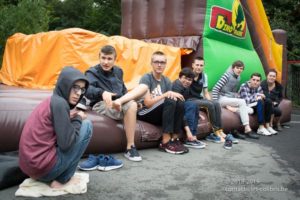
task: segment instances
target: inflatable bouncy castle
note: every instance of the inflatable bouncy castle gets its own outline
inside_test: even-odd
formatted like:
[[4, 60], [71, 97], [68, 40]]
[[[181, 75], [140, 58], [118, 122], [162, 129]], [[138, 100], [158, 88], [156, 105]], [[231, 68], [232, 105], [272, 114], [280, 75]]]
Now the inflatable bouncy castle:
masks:
[[[190, 67], [194, 57], [203, 55], [206, 63], [205, 70], [209, 77], [209, 90], [219, 78], [235, 60], [242, 60], [245, 64], [245, 71], [242, 75], [242, 82], [248, 80], [252, 72], [260, 72], [265, 77], [265, 71], [270, 68], [278, 70], [278, 81], [285, 85], [287, 78], [286, 53], [284, 49], [286, 42], [285, 32], [281, 30], [271, 31], [261, 0], [122, 0], [122, 17], [121, 36], [108, 37], [97, 33], [77, 28], [27, 35], [16, 33], [7, 40], [0, 75], [0, 141], [0, 153], [17, 151], [20, 137], [24, 124], [32, 110], [43, 100], [50, 96], [61, 69], [65, 66], [73, 66], [83, 72], [99, 62], [98, 54], [101, 46], [109, 44], [115, 47], [117, 51], [117, 57], [116, 64], [123, 69], [126, 86], [130, 89], [136, 86], [141, 76], [151, 70], [150, 59], [153, 52], [159, 50], [164, 52], [168, 58], [165, 74], [173, 81], [177, 78], [181, 67]], [[109, 153], [125, 151], [126, 146], [126, 139], [123, 124], [119, 121], [113, 120], [103, 115], [99, 115], [90, 110], [86, 112], [92, 121], [94, 134], [85, 153]], [[140, 149], [157, 147], [161, 137], [161, 127], [137, 120], [135, 135], [135, 145]], [[242, 129], [238, 115], [222, 108], [222, 120], [225, 132]], [[206, 112], [201, 111], [197, 138], [203, 138], [212, 131]], [[284, 99], [279, 106], [282, 111], [281, 123], [289, 122], [291, 118], [291, 101]], [[251, 115], [250, 120], [251, 127], [258, 128], [256, 116]], [[15, 175], [19, 173], [17, 163], [14, 159], [13, 165], [17, 170], [9, 172]], [[1, 169], [12, 169], [9, 167], [0, 165]], [[13, 183], [6, 183], [5, 187]], [[11, 177], [7, 173], [5, 177]]]
[[[188, 55], [182, 56], [182, 67], [190, 67], [194, 57], [200, 55], [204, 57], [206, 64], [205, 70], [210, 78], [209, 88], [211, 88], [232, 62], [236, 60], [241, 60], [246, 64], [245, 72], [242, 76], [242, 82], [248, 79], [251, 73], [256, 72], [264, 73], [267, 69], [272, 68], [277, 69], [279, 76], [279, 81], [285, 83], [286, 77], [286, 55], [283, 51], [283, 46], [286, 42], [286, 37], [283, 31], [277, 30], [272, 33], [261, 0], [206, 0], [202, 1], [192, 0], [187, 1], [181, 0], [163, 0], [159, 1], [151, 0], [147, 1], [131, 0], [122, 0], [122, 35], [131, 38], [178, 47], [193, 52]], [[284, 80], [280, 80], [282, 76]]]
[[150, 70], [149, 60], [152, 53], [156, 50], [163, 50], [168, 56], [168, 63], [166, 73], [172, 80], [176, 79], [181, 67], [190, 67], [193, 57], [203, 55], [207, 64], [205, 70], [210, 78], [209, 89], [213, 86], [220, 76], [232, 62], [239, 59], [245, 63], [246, 68], [242, 76], [242, 81], [247, 80], [252, 72], [259, 72], [263, 74], [268, 68], [275, 68], [278, 72], [278, 80], [285, 85], [286, 79], [286, 54], [283, 50], [286, 40], [283, 31], [276, 31], [272, 33], [261, 0], [207, 0], [203, 1], [191, 0], [187, 1], [181, 0], [122, 0], [122, 17], [121, 36], [107, 37], [103, 35], [82, 29], [68, 29], [60, 31], [53, 31], [31, 35], [16, 33], [7, 40], [0, 76], [0, 82], [9, 85], [31, 88], [49, 89], [53, 87], [62, 66], [71, 65], [83, 71], [98, 62], [98, 52], [100, 47], [106, 44], [114, 45], [118, 52], [117, 64], [123, 68], [125, 81], [129, 89], [133, 88], [144, 73]]

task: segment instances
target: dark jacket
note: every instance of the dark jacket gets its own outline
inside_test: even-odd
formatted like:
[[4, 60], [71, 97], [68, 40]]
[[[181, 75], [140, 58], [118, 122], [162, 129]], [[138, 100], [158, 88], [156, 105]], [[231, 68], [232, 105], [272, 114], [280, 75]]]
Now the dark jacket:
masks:
[[119, 98], [120, 97], [127, 93], [127, 89], [124, 83], [123, 78], [123, 73], [122, 69], [116, 66], [114, 66], [110, 72], [104, 71], [100, 65], [101, 64], [99, 64], [95, 66], [86, 71], [86, 76], [90, 83], [89, 87], [86, 93], [86, 97], [91, 101], [90, 105], [92, 106], [96, 103], [103, 100], [102, 97], [103, 92], [105, 91], [117, 94], [113, 97], [113, 99]]
[[177, 80], [175, 80], [172, 84], [172, 91], [179, 93], [182, 95], [183, 95], [184, 98], [187, 99], [190, 97], [190, 90], [189, 88], [185, 88], [182, 84], [178, 78]]
[[19, 165], [23, 172], [33, 178], [38, 178], [49, 173], [56, 163], [57, 157], [56, 147], [58, 148], [63, 152], [68, 151], [76, 141], [79, 136], [82, 120], [80, 115], [70, 119], [70, 109], [75, 106], [69, 104], [69, 98], [71, 89], [75, 81], [80, 80], [86, 81], [86, 89], [88, 86], [88, 82], [84, 75], [79, 71], [72, 67], [64, 67], [59, 77], [52, 96], [48, 98], [38, 105], [31, 114], [26, 122], [21, 135], [19, 146]]
[[274, 102], [277, 102], [279, 104], [283, 98], [283, 94], [282, 93], [283, 89], [281, 84], [280, 83], [276, 81], [275, 84], [275, 86], [273, 90], [269, 91], [268, 86], [268, 84], [266, 80], [265, 80], [261, 82], [261, 86], [263, 90], [264, 94], [266, 97], [266, 98], [270, 99]]

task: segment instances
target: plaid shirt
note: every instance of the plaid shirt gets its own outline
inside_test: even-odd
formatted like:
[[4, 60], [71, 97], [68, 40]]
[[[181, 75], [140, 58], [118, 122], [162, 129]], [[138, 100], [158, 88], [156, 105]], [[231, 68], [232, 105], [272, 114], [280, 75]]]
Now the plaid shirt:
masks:
[[243, 83], [240, 88], [239, 93], [240, 98], [244, 99], [246, 101], [246, 105], [247, 104], [253, 103], [257, 101], [257, 94], [263, 94], [263, 91], [260, 85], [258, 88], [250, 88], [249, 86], [249, 82], [245, 82], [247, 83]]

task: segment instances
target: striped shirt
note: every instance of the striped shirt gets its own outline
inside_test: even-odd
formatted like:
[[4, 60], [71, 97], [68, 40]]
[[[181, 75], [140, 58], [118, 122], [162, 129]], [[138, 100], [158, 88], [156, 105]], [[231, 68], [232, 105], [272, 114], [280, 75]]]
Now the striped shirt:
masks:
[[219, 96], [225, 96], [233, 98], [235, 98], [239, 95], [237, 95], [239, 82], [240, 81], [240, 77], [234, 74], [235, 73], [231, 70], [228, 71], [223, 74], [223, 75], [215, 85], [213, 88], [212, 93], [212, 98], [213, 100], [217, 100], [221, 97]]

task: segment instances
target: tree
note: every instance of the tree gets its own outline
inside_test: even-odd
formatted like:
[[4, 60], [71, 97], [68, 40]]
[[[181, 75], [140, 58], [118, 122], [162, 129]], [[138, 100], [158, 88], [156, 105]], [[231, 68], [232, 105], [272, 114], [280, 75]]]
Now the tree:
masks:
[[68, 28], [76, 27], [85, 29], [101, 33], [107, 35], [113, 35], [120, 34], [121, 18], [121, 0], [87, 0], [83, 1], [79, 0], [67, 0], [63, 1], [57, 0], [48, 1], [48, 7], [51, 13], [51, 20], [49, 24], [49, 30], [58, 30]]
[[[0, 26], [0, 56], [1, 62], [3, 56], [5, 43], [8, 37], [15, 33], [20, 32], [26, 34], [31, 34], [49, 30], [48, 29], [49, 17], [48, 12], [46, 8], [46, 2], [43, 0], [23, 0], [18, 2], [16, 1], [5, 1], [8, 2], [14, 2], [10, 4], [4, 4], [3, 1], [1, 2], [0, 13], [0, 17], [1, 21]], [[14, 4], [17, 3], [17, 5]]]
[[272, 29], [283, 29], [287, 31], [288, 38], [287, 43], [288, 56], [288, 60], [300, 60], [300, 4], [300, 0], [265, 0], [263, 2], [266, 12], [266, 13], [269, 18], [270, 25]]

